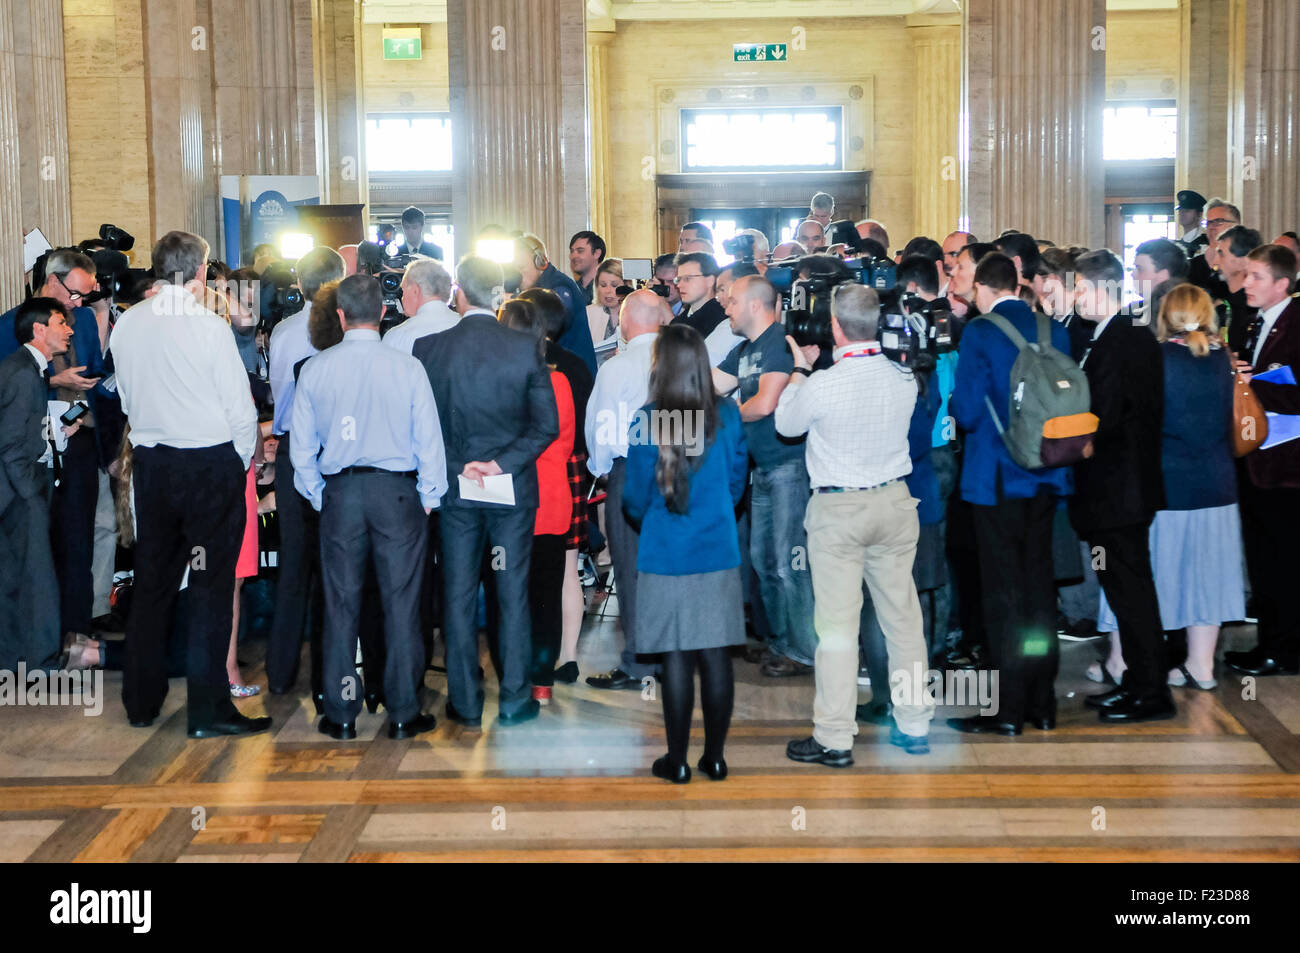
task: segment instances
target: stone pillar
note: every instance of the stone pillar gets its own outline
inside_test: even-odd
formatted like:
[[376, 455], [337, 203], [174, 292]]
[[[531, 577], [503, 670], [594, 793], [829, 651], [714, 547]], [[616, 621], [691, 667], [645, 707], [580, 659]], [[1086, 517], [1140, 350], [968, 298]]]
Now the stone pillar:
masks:
[[315, 74], [316, 141], [319, 145], [317, 164], [321, 177], [323, 203], [368, 203], [368, 179], [366, 174], [364, 125], [365, 119], [362, 47], [362, 3], [358, 0], [313, 0], [313, 43]]
[[459, 248], [470, 249], [477, 230], [488, 224], [521, 228], [539, 235], [563, 271], [565, 246], [570, 235], [588, 224], [587, 132], [585, 74], [585, 0], [447, 0], [450, 98], [454, 134], [453, 219]]
[[1240, 57], [1232, 52], [1233, 0], [1180, 0], [1181, 36], [1181, 65], [1178, 106], [1178, 143], [1175, 179], [1177, 189], [1192, 188], [1208, 197], [1229, 197], [1232, 192], [1232, 177], [1229, 172], [1234, 130], [1230, 121], [1232, 95], [1240, 80], [1234, 82], [1233, 67]]
[[1260, 230], [1266, 242], [1300, 223], [1300, 22], [1300, 3], [1295, 0], [1256, 0], [1244, 5], [1243, 155], [1236, 171], [1234, 192], [1239, 198], [1244, 223]]
[[25, 232], [38, 226], [54, 246], [72, 241], [69, 193], [70, 189], [62, 11], [61, 0], [9, 0], [0, 6], [0, 123], [0, 223], [0, 302], [6, 310], [21, 300], [24, 283], [22, 241]]
[[940, 241], [958, 226], [960, 211], [960, 188], [958, 140], [961, 104], [962, 33], [960, 16], [909, 16], [906, 21], [913, 46], [915, 68], [912, 75], [915, 86], [913, 156], [914, 232]]
[[587, 34], [587, 79], [589, 95], [589, 149], [588, 166], [591, 186], [590, 205], [590, 228], [605, 239], [607, 243], [612, 240], [612, 186], [613, 170], [611, 166], [608, 118], [608, 81], [607, 68], [608, 48], [615, 34], [611, 32], [592, 32]]
[[1009, 226], [1061, 243], [1078, 242], [1097, 248], [1104, 242], [1104, 168], [1102, 158], [1102, 113], [1105, 89], [1105, 0], [969, 0], [962, 6], [967, 50], [964, 109], [968, 122], [964, 168], [963, 213], [977, 237], [987, 240]]

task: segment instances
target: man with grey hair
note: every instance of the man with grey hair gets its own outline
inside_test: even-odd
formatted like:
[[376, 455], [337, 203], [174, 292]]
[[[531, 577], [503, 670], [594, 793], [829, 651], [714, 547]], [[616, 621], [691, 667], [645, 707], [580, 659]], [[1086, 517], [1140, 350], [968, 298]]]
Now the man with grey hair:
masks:
[[760, 229], [746, 228], [737, 232], [737, 236], [748, 236], [753, 238], [753, 263], [761, 275], [765, 273], [771, 252], [769, 240], [765, 234]]
[[409, 263], [405, 270], [401, 286], [401, 303], [403, 312], [408, 318], [384, 334], [383, 343], [409, 354], [417, 338], [447, 330], [460, 318], [448, 305], [452, 284], [451, 277], [441, 263], [433, 259], [420, 258]]
[[810, 202], [809, 218], [817, 221], [825, 228], [829, 227], [833, 217], [835, 206], [834, 198], [830, 194], [823, 192], [816, 192]]
[[775, 411], [777, 431], [788, 438], [807, 434], [807, 467], [813, 492], [805, 519], [815, 601], [817, 637], [813, 736], [787, 745], [790, 759], [842, 768], [852, 764], [852, 738], [857, 733], [856, 714], [860, 617], [865, 579], [887, 645], [894, 713], [890, 741], [911, 754], [924, 754], [935, 701], [924, 691], [914, 690], [927, 668], [921, 609], [912, 573], [919, 533], [917, 508], [904, 480], [912, 468], [907, 435], [918, 391], [911, 371], [888, 360], [876, 339], [880, 304], [874, 289], [845, 283], [833, 290], [831, 306], [834, 365], [813, 375], [807, 355], [788, 338], [796, 365]]
[[1193, 256], [1189, 261], [1187, 281], [1204, 289], [1214, 298], [1224, 298], [1228, 293], [1227, 285], [1218, 273], [1219, 264], [1216, 243], [1221, 234], [1229, 228], [1241, 224], [1242, 219], [1240, 209], [1224, 200], [1216, 197], [1210, 200], [1206, 206], [1202, 224], [1206, 241], [1201, 254]]
[[227, 322], [203, 306], [208, 245], [201, 237], [176, 230], [162, 237], [153, 250], [154, 273], [173, 279], [160, 281], [155, 294], [124, 312], [113, 329], [110, 343], [122, 408], [129, 421], [133, 456], [132, 485], [136, 524], [134, 604], [128, 624], [122, 697], [132, 726], [147, 727], [158, 717], [167, 693], [166, 642], [178, 591], [187, 575], [187, 697], [189, 737], [207, 738], [266, 731], [272, 719], [244, 717], [231, 703], [226, 665], [232, 625], [235, 570], [244, 530], [246, 476], [256, 443], [257, 419], [246, 372]]
[[534, 337], [499, 323], [494, 312], [504, 283], [501, 266], [483, 258], [468, 255], [457, 265], [455, 306], [462, 318], [449, 330], [418, 339], [412, 352], [429, 376], [445, 442], [449, 486], [440, 517], [444, 591], [444, 631], [448, 685], [447, 718], [468, 727], [480, 727], [485, 697], [479, 672], [476, 612], [485, 545], [493, 548], [492, 566], [499, 612], [498, 659], [500, 724], [512, 725], [537, 717], [540, 703], [531, 697], [530, 670], [532, 663], [529, 579], [535, 519], [539, 501], [536, 459], [560, 433], [558, 410], [549, 373]]
[[715, 255], [714, 246], [712, 242], [708, 240], [700, 238], [694, 238], [681, 241], [679, 254], [703, 253], [711, 255]]

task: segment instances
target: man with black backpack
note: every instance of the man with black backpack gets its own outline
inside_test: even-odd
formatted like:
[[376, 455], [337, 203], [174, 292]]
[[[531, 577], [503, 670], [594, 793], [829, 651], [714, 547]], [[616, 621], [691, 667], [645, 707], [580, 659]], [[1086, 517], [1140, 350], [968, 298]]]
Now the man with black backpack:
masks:
[[1059, 499], [1072, 491], [1070, 463], [1090, 450], [1089, 436], [1096, 423], [1088, 419], [1087, 382], [1069, 357], [1069, 335], [1064, 326], [1032, 311], [1017, 295], [1020, 277], [1011, 258], [993, 251], [978, 261], [973, 284], [981, 316], [964, 329], [949, 411], [966, 435], [961, 497], [972, 505], [983, 587], [983, 609], [994, 669], [999, 670], [999, 697], [995, 715], [948, 719], [949, 726], [964, 732], [1020, 735], [1025, 721], [1044, 731], [1056, 727], [1054, 681], [1058, 667], [1052, 551], [1053, 515]]

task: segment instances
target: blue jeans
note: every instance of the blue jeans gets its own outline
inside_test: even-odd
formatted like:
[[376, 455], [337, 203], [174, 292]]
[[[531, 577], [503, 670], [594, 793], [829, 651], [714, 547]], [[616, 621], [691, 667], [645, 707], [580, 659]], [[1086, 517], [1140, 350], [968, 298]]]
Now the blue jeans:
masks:
[[767, 470], [754, 468], [750, 505], [750, 552], [770, 630], [769, 651], [807, 665], [813, 665], [817, 642], [813, 621], [813, 595], [804, 519], [810, 495], [810, 482], [804, 462], [801, 458]]

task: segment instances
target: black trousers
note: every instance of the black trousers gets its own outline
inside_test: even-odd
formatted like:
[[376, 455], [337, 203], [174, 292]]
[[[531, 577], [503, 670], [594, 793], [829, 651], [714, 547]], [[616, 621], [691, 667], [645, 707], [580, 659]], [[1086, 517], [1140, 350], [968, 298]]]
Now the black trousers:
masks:
[[50, 506], [51, 545], [58, 580], [61, 626], [63, 632], [90, 633], [94, 592], [92, 572], [95, 514], [98, 495], [98, 453], [94, 429], [81, 428], [69, 438], [66, 450], [62, 455], [59, 485], [54, 490]]
[[1258, 624], [1259, 652], [1290, 667], [1300, 662], [1300, 599], [1296, 591], [1300, 583], [1300, 550], [1297, 546], [1296, 531], [1300, 524], [1300, 488], [1261, 489], [1254, 487], [1248, 479], [1239, 480], [1239, 507], [1242, 520], [1246, 560]]
[[314, 691], [320, 691], [320, 649], [324, 610], [320, 562], [319, 517], [311, 505], [294, 487], [294, 472], [289, 454], [290, 438], [287, 433], [281, 439], [276, 458], [275, 489], [280, 531], [276, 606], [269, 639], [266, 662], [267, 676], [271, 691], [282, 694], [291, 690], [297, 678], [304, 627], [310, 621], [313, 668], [312, 681]]
[[467, 718], [481, 718], [484, 694], [479, 676], [478, 633], [476, 623], [477, 594], [482, 574], [484, 546], [491, 545], [490, 562], [500, 620], [499, 639], [500, 712], [514, 715], [531, 700], [529, 677], [532, 661], [532, 633], [529, 606], [529, 582], [536, 507], [497, 508], [456, 506], [441, 510], [444, 598], [444, 625], [449, 701], [457, 712]]
[[179, 586], [189, 566], [186, 625], [188, 709], [190, 727], [203, 727], [236, 711], [229, 696], [225, 664], [233, 621], [234, 574], [246, 517], [244, 494], [246, 471], [232, 444], [187, 450], [164, 446], [134, 448], [133, 479], [136, 517], [135, 584], [128, 627], [122, 698], [131, 721], [156, 718], [167, 693], [167, 642]]
[[553, 686], [554, 672], [561, 644], [563, 627], [562, 594], [566, 562], [565, 535], [539, 534], [534, 536], [530, 570], [529, 597], [532, 628], [532, 685]]
[[420, 618], [421, 632], [425, 653], [426, 669], [432, 660], [434, 649], [433, 629], [442, 627], [442, 617], [441, 546], [440, 511], [435, 509], [428, 517], [428, 548], [421, 594]]
[[325, 622], [322, 642], [324, 707], [326, 716], [339, 723], [353, 722], [361, 708], [363, 692], [358, 682], [355, 661], [368, 563], [373, 559], [374, 575], [383, 607], [384, 633], [383, 689], [386, 707], [394, 722], [407, 722], [420, 714], [419, 687], [424, 676], [423, 649], [419, 634], [419, 598], [426, 554], [427, 524], [414, 479], [393, 473], [361, 473], [327, 477], [320, 519], [320, 550], [325, 607]]
[[1044, 487], [1030, 499], [1004, 499], [993, 505], [971, 505], [982, 583], [981, 601], [992, 666], [999, 672], [999, 720], [1021, 724], [1025, 718], [1055, 716], [1054, 682], [1059, 666], [1059, 650], [1055, 628], [1055, 593], [1051, 553], [1053, 517], [1057, 499]]
[[1123, 687], [1136, 695], [1168, 694], [1164, 634], [1150, 560], [1149, 543], [1149, 522], [1119, 528], [1089, 532], [1087, 541], [1094, 555], [1099, 583], [1117, 620], [1122, 654], [1127, 667], [1122, 682]]

